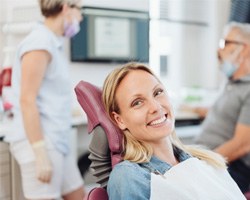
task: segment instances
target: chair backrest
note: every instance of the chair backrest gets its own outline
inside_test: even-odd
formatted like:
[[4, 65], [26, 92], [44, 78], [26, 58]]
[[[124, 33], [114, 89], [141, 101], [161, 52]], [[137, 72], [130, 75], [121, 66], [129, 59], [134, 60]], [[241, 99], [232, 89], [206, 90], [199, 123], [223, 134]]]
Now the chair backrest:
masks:
[[[104, 108], [101, 97], [102, 93], [101, 89], [90, 83], [84, 81], [80, 81], [75, 88], [76, 93], [78, 101], [85, 112], [87, 116], [88, 120], [88, 132], [93, 134], [91, 143], [89, 147], [90, 153], [89, 158], [92, 162], [90, 166], [93, 170], [93, 174], [97, 179], [97, 183], [101, 184], [101, 187], [105, 189], [107, 184], [110, 172], [114, 166], [122, 160], [121, 156], [122, 148], [122, 141], [123, 137], [121, 131], [118, 127], [114, 125], [107, 115]], [[101, 198], [96, 198], [95, 192], [103, 194], [103, 190], [99, 188], [96, 188], [89, 193], [88, 200], [106, 199], [105, 197]]]
[[244, 194], [247, 200], [250, 200], [250, 190]]

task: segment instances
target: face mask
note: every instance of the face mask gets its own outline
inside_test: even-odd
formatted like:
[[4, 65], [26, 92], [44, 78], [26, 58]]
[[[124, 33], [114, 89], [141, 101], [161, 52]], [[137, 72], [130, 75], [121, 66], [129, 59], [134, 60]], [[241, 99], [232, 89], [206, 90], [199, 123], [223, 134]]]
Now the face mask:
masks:
[[238, 68], [238, 67], [231, 62], [226, 60], [221, 64], [221, 69], [228, 78], [232, 77], [235, 72]]
[[71, 22], [73, 23], [66, 22], [65, 20], [64, 25], [64, 36], [70, 38], [76, 35], [80, 30], [80, 23], [75, 19]]

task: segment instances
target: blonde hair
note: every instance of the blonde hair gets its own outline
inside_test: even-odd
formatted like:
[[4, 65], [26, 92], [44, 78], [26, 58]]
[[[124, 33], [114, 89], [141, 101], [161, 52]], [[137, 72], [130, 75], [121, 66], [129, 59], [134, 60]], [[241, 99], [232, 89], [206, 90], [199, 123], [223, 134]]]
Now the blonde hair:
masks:
[[55, 16], [59, 14], [62, 10], [63, 5], [66, 4], [70, 5], [70, 6], [78, 4], [80, 0], [39, 0], [40, 9], [43, 16], [48, 17]]
[[[142, 70], [147, 72], [156, 78], [160, 83], [160, 81], [149, 68], [145, 65], [141, 63], [130, 62], [119, 68], [117, 68], [110, 73], [106, 79], [103, 86], [103, 92], [102, 97], [105, 109], [109, 116], [112, 121], [116, 124], [115, 120], [111, 112], [121, 113], [119, 108], [115, 97], [117, 88], [118, 88], [121, 82], [131, 71], [136, 70]], [[145, 142], [134, 138], [132, 134], [130, 134], [128, 130], [124, 130], [124, 139], [123, 143], [124, 147], [124, 160], [127, 160], [138, 163], [147, 162], [149, 161], [153, 154], [153, 151], [150, 145]], [[191, 146], [183, 145], [176, 135], [174, 130], [170, 137], [172, 144], [178, 148], [193, 156], [205, 161], [214, 166], [220, 168], [224, 168], [226, 167], [224, 158], [218, 154], [209, 150], [204, 149], [197, 146]]]

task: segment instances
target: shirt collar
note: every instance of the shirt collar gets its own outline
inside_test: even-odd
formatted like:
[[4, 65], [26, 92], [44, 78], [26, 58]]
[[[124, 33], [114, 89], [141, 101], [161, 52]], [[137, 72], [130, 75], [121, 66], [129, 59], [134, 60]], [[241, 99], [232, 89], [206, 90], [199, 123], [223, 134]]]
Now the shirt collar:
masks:
[[35, 25], [39, 28], [42, 29], [47, 32], [47, 33], [51, 35], [52, 41], [58, 49], [62, 49], [63, 45], [63, 42], [64, 40], [62, 36], [58, 36], [44, 25], [42, 22], [39, 22]]
[[[147, 168], [152, 172], [154, 172], [156, 170], [163, 174], [167, 171], [173, 166], [161, 160], [155, 156], [152, 156], [150, 160], [151, 161], [147, 163], [143, 163], [142, 165]], [[174, 152], [175, 155], [179, 162], [182, 162], [189, 158], [193, 157], [192, 156], [180, 149], [174, 146], [173, 148]]]

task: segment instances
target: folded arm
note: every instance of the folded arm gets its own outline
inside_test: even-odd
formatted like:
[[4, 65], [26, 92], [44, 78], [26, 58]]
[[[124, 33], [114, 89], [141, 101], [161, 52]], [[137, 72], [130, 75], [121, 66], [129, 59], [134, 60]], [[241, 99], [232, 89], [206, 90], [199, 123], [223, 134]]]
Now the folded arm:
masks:
[[214, 150], [224, 156], [228, 161], [229, 162], [236, 160], [250, 152], [250, 126], [248, 125], [241, 124], [237, 124], [235, 131], [234, 137], [218, 147]]

